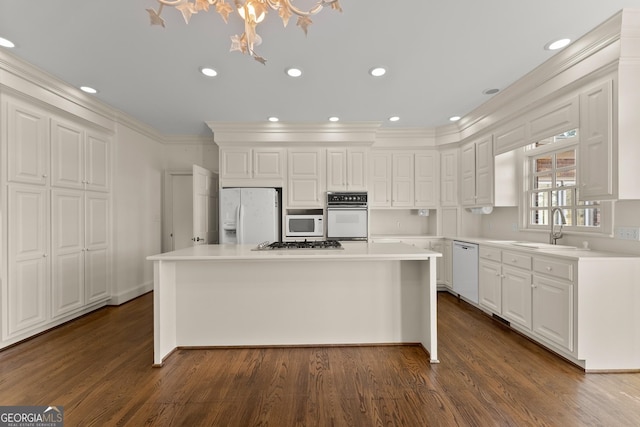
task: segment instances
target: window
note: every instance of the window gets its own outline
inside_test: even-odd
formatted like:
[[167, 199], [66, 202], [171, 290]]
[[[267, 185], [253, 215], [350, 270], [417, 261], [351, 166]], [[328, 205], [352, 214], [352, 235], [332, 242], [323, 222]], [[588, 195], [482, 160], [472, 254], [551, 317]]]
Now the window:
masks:
[[527, 205], [527, 227], [549, 229], [552, 222], [556, 225], [562, 224], [562, 216], [554, 212], [555, 216], [551, 217], [554, 208], [559, 208], [566, 221], [565, 230], [604, 232], [602, 225], [603, 205], [596, 201], [580, 201], [578, 183], [578, 130], [572, 130], [536, 143], [525, 148], [529, 174], [528, 178]]

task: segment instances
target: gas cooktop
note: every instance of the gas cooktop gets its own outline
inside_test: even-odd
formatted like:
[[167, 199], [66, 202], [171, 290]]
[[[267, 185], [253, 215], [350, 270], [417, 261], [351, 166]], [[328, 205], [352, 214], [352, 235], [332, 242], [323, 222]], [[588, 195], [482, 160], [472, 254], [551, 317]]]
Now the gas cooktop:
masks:
[[272, 242], [274, 243], [264, 242], [258, 245], [257, 250], [285, 250], [308, 249], [319, 249], [326, 250], [324, 249], [334, 250], [343, 248], [340, 242], [336, 240], [312, 241], [308, 241], [281, 242]]

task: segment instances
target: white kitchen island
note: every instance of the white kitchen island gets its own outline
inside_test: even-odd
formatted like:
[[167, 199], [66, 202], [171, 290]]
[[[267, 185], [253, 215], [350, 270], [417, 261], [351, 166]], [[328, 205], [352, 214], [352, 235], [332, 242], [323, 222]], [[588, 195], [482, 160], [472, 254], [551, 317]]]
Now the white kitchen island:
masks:
[[356, 345], [410, 343], [421, 344], [429, 354], [432, 363], [437, 363], [436, 284], [436, 258], [442, 254], [399, 243], [345, 242], [342, 250], [316, 250], [308, 249], [255, 251], [255, 245], [203, 245], [148, 257], [154, 264], [154, 366], [162, 366], [164, 359], [177, 348], [264, 346]]

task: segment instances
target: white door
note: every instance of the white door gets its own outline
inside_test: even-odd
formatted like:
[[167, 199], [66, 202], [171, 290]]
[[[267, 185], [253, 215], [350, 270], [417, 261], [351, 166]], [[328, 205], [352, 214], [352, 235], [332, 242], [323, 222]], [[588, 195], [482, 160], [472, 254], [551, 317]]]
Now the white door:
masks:
[[193, 164], [193, 234], [192, 239], [194, 245], [215, 243], [217, 239], [217, 208], [216, 204], [217, 194], [217, 186], [215, 176], [211, 171]]
[[193, 195], [193, 174], [187, 175], [173, 175], [171, 179], [172, 193], [172, 228], [171, 232], [172, 236], [172, 246], [171, 250], [176, 250], [192, 246], [194, 212]]

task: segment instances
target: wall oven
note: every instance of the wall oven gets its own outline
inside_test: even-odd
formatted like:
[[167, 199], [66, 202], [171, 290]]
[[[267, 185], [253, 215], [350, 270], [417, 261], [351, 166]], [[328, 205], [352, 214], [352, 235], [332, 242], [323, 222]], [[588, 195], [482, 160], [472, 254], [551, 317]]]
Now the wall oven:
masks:
[[327, 192], [327, 238], [338, 240], [367, 240], [368, 236], [368, 203], [367, 192]]

